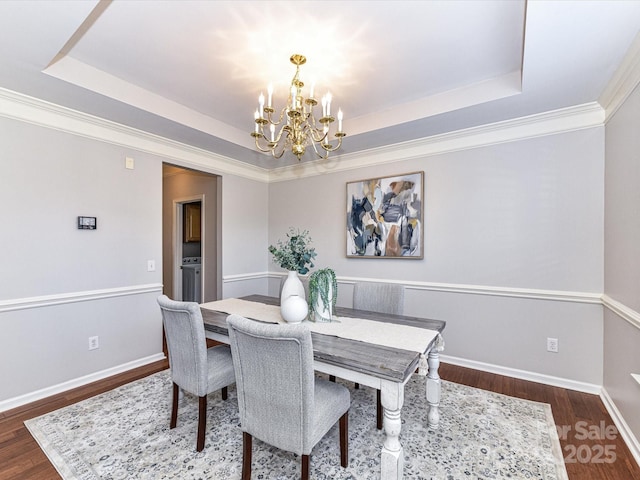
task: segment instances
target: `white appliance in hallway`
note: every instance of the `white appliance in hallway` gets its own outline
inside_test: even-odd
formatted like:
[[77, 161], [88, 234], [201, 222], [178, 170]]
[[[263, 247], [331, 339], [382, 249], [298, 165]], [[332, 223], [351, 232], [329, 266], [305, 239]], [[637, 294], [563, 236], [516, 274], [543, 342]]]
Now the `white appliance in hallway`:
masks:
[[201, 257], [184, 257], [182, 260], [182, 301], [188, 301], [202, 303], [202, 284], [201, 261]]

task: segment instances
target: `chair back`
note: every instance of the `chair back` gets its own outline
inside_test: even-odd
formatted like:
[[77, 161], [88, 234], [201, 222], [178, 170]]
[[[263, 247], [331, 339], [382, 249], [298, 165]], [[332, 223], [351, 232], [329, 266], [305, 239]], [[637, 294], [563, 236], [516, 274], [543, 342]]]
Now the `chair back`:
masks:
[[396, 284], [372, 283], [356, 283], [354, 287], [353, 300], [353, 308], [358, 309], [382, 313], [403, 315], [404, 309], [404, 286]]
[[269, 444], [284, 450], [299, 454], [310, 451], [313, 421], [314, 390], [313, 350], [310, 331], [306, 325], [286, 325], [261, 323], [236, 315], [230, 315], [227, 320], [236, 380], [241, 427], [243, 431]]
[[169, 299], [166, 295], [162, 295], [158, 299], [162, 314], [165, 333], [169, 354], [169, 358], [172, 380], [183, 389], [197, 396], [207, 395], [208, 377], [207, 350], [203, 319], [199, 305], [194, 302], [180, 302]]

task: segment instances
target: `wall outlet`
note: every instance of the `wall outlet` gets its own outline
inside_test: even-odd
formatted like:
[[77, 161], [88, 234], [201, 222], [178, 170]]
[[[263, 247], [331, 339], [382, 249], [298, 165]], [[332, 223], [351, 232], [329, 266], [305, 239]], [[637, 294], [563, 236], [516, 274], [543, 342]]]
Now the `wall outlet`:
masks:
[[548, 339], [547, 337], [547, 351], [550, 352], [558, 353], [559, 349], [559, 346], [558, 339], [549, 337]]
[[93, 337], [89, 337], [88, 341], [89, 345], [89, 350], [94, 350], [99, 348], [99, 337], [97, 336], [91, 336]]

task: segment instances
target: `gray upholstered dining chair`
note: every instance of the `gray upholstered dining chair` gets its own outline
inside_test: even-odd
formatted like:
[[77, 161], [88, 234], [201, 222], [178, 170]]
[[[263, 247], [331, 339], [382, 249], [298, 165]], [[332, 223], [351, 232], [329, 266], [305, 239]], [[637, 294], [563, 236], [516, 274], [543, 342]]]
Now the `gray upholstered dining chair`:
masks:
[[382, 313], [402, 315], [404, 310], [404, 286], [396, 284], [376, 283], [356, 283], [354, 287], [353, 296], [353, 309], [359, 309]]
[[339, 420], [341, 464], [345, 468], [348, 463], [348, 412], [350, 405], [350, 393], [344, 386], [318, 378], [314, 375], [313, 350], [310, 330], [304, 325], [283, 325], [262, 323], [231, 314], [227, 319], [236, 379], [241, 427], [243, 434], [243, 455], [242, 480], [250, 480], [253, 437], [280, 449], [302, 455], [302, 480], [309, 478], [310, 455], [313, 448]]
[[[381, 283], [356, 283], [354, 287], [353, 296], [353, 309], [367, 310], [375, 312], [402, 315], [404, 310], [404, 285]], [[378, 429], [382, 429], [382, 423], [383, 411], [381, 403], [381, 393], [378, 389], [376, 393], [377, 404], [376, 423]], [[359, 388], [358, 383], [355, 388]]]
[[202, 315], [198, 303], [173, 301], [163, 294], [158, 299], [162, 314], [169, 355], [169, 361], [173, 387], [173, 392], [170, 428], [175, 428], [177, 420], [179, 388], [199, 397], [199, 409], [196, 451], [203, 451], [205, 440], [207, 405], [207, 394], [222, 389], [222, 399], [227, 399], [227, 387], [235, 382], [235, 377], [230, 347], [223, 345], [207, 348]]

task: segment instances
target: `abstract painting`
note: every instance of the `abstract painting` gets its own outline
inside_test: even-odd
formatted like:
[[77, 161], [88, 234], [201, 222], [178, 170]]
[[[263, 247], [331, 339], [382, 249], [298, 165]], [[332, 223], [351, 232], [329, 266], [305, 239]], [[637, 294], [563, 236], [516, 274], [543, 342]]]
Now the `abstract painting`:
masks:
[[347, 257], [356, 258], [390, 258], [423, 259], [423, 218], [424, 172], [415, 172], [396, 176], [369, 179], [347, 183], [347, 232], [346, 247]]

